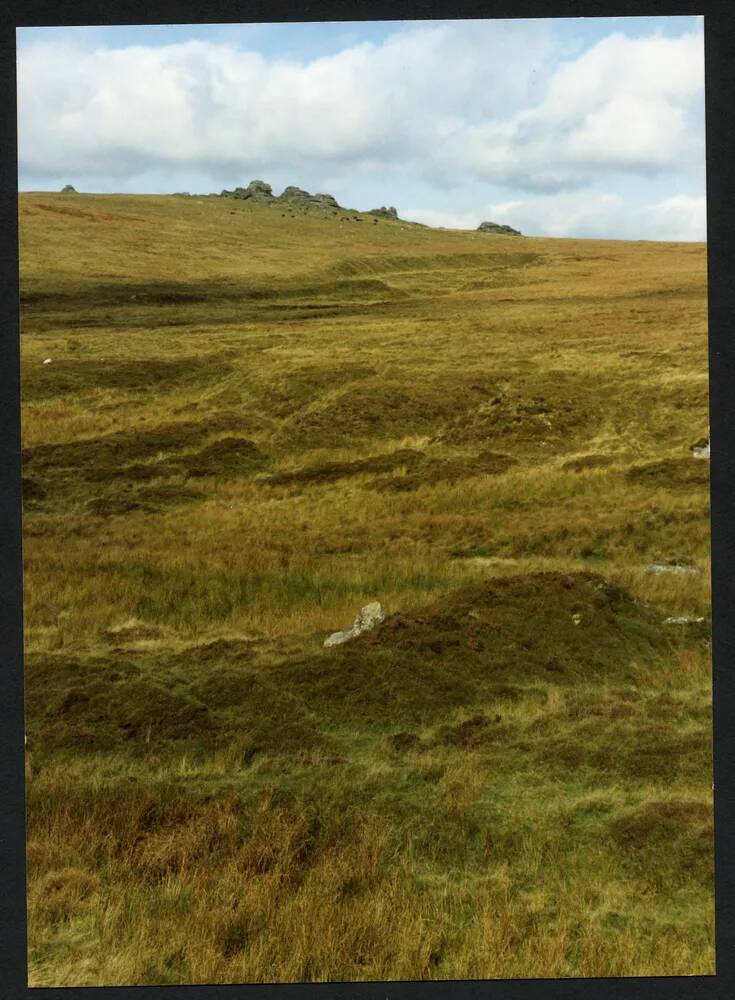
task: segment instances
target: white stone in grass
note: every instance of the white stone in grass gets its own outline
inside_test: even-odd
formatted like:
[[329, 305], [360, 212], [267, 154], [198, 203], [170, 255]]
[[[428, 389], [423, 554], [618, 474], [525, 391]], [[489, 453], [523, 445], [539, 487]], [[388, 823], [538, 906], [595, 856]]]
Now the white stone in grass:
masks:
[[48, 358], [41, 362], [45, 365], [52, 363], [52, 359], [50, 358]]
[[646, 567], [646, 574], [658, 575], [668, 573], [679, 575], [689, 575], [699, 573], [698, 567], [689, 564], [669, 563], [655, 563]]
[[385, 620], [386, 614], [379, 602], [371, 602], [360, 610], [351, 628], [331, 634], [324, 642], [324, 647], [330, 647], [342, 644], [370, 630]]

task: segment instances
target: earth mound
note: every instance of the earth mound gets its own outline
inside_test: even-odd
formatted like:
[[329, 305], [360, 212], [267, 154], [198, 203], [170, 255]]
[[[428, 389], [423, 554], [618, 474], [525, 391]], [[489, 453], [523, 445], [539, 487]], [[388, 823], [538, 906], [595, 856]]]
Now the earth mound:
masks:
[[660, 646], [661, 616], [597, 574], [544, 572], [485, 580], [457, 589], [418, 611], [393, 615], [377, 629], [355, 641], [363, 645], [440, 655], [453, 649], [466, 654], [489, 654], [494, 674], [505, 668], [522, 668], [526, 673], [541, 670], [565, 675], [604, 669], [620, 654], [634, 646], [637, 653]]
[[424, 724], [446, 717], [448, 710], [495, 702], [499, 685], [551, 682], [567, 685], [593, 677], [626, 681], [632, 662], [651, 661], [671, 649], [672, 638], [659, 613], [596, 574], [547, 572], [484, 580], [456, 589], [420, 609], [390, 615], [381, 625], [343, 645], [328, 649], [318, 657], [283, 667], [283, 681], [320, 715], [338, 720], [359, 717], [381, 726]]

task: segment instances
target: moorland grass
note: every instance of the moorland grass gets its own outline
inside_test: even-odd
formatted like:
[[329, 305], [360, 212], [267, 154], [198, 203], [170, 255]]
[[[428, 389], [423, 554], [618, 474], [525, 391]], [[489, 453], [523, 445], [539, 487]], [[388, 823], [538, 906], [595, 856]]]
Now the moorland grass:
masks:
[[[708, 467], [689, 450], [707, 434], [706, 258], [704, 245], [510, 238], [427, 228], [350, 213], [293, 213], [219, 198], [24, 194], [20, 197], [30, 985], [34, 986], [699, 974], [713, 972]], [[381, 600], [391, 616], [378, 633], [327, 651], [323, 639], [370, 600]], [[649, 574], [648, 563], [691, 563], [692, 574]], [[669, 615], [705, 620], [672, 626]]]

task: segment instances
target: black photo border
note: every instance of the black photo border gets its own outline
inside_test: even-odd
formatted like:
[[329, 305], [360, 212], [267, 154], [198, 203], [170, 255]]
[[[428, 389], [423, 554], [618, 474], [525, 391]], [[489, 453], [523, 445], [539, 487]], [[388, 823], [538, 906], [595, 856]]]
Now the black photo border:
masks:
[[[652, 0], [367, 0], [118, 0], [113, 5], [91, 0], [3, 0], [0, 21], [0, 998], [54, 1000], [221, 1000], [266, 997], [276, 1000], [455, 1000], [655, 1000], [735, 997], [735, 791], [733, 784], [735, 741], [735, 249], [733, 240], [735, 204], [735, 0], [700, 0], [694, 3]], [[27, 988], [23, 715], [22, 584], [17, 181], [16, 27], [36, 26], [186, 24], [210, 23], [692, 15], [704, 14], [707, 154], [707, 181], [712, 537], [716, 915], [716, 974], [712, 976], [590, 979], [447, 981], [378, 983]]]

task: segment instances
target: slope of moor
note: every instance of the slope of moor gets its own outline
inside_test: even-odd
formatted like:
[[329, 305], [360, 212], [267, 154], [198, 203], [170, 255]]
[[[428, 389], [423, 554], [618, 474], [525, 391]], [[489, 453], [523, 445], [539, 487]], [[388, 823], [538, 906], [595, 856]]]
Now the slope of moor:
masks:
[[[325, 214], [213, 197], [53, 195], [20, 195], [29, 905], [31, 985], [697, 974], [713, 970], [710, 733], [708, 468], [690, 450], [707, 432], [706, 253], [705, 245], [509, 237], [428, 228], [347, 211]], [[380, 630], [341, 648], [323, 649], [323, 640], [374, 599], [390, 613]]]

